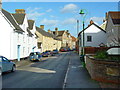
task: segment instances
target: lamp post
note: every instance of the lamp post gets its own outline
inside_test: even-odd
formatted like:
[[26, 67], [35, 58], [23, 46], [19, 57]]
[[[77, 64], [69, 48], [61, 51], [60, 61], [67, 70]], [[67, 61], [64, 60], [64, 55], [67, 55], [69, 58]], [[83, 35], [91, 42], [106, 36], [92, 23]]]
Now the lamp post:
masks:
[[[82, 42], [82, 46], [81, 57], [83, 66], [85, 67], [84, 57], [85, 55], [84, 49], [85, 45], [85, 39], [84, 41], [85, 37], [84, 32], [85, 27], [84, 29], [85, 25], [85, 23], [84, 25], [85, 18], [87, 14], [87, 11], [85, 9], [81, 9], [79, 14], [82, 16], [83, 16], [83, 21], [82, 19], [83, 27], [83, 33], [82, 31], [83, 35], [82, 34], [83, 37]], [[85, 10], [86, 12], [86, 13], [84, 12]]]

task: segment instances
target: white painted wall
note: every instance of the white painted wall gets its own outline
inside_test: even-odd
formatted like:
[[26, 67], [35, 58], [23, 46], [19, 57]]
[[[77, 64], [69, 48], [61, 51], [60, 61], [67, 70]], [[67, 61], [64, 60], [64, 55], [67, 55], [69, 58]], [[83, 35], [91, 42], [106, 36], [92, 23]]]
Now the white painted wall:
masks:
[[[84, 32], [85, 40], [85, 46], [98, 47], [100, 46], [98, 45], [102, 43], [106, 44], [106, 38], [107, 40], [106, 36], [106, 33], [102, 31], [97, 27], [93, 24], [91, 26], [87, 28]], [[92, 36], [92, 42], [87, 42], [87, 36]], [[81, 35], [82, 38], [80, 39], [83, 39], [83, 34], [82, 32]], [[83, 42], [82, 45], [83, 47]]]
[[108, 47], [115, 46], [120, 46], [120, 42], [119, 44], [118, 40], [115, 40], [119, 38], [120, 38], [120, 34], [119, 36], [120, 32], [119, 33], [120, 28], [120, 25], [116, 26], [118, 25], [115, 26], [112, 21], [111, 17], [109, 16], [108, 18], [106, 30], [107, 34], [107, 45]]
[[5, 19], [5, 17], [0, 10], [0, 55], [7, 56], [5, 57], [10, 58], [10, 48], [11, 44], [10, 43], [10, 36], [13, 29], [13, 28], [6, 20], [8, 19]]

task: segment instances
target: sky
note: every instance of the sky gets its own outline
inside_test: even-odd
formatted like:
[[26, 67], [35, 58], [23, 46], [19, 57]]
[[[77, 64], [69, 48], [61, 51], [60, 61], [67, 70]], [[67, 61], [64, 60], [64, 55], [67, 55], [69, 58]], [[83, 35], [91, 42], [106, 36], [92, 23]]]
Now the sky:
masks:
[[[109, 11], [118, 11], [118, 2], [7, 2], [7, 0], [3, 0], [5, 1], [2, 4], [3, 9], [4, 9], [8, 11], [11, 13], [15, 13], [15, 9], [25, 9], [28, 19], [32, 19], [35, 20], [36, 26], [45, 25], [45, 30], [47, 31], [48, 29], [53, 30], [56, 28], [54, 27], [58, 27], [59, 30], [69, 30], [69, 31], [73, 36], [77, 37], [77, 20], [79, 20], [80, 21], [79, 26], [79, 31], [83, 30], [82, 29], [82, 17], [79, 13], [81, 9], [85, 9], [84, 10], [86, 14], [85, 21], [85, 28], [88, 25], [90, 20], [93, 20], [96, 24], [101, 25], [103, 22], [104, 17], [105, 19], [105, 13]], [[10, 1], [14, 1], [16, 0], [12, 0]]]

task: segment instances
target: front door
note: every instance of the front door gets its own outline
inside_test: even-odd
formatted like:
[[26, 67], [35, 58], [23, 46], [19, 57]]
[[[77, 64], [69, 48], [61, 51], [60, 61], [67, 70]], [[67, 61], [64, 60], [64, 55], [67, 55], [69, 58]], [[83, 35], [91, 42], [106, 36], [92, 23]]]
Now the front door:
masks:
[[17, 48], [17, 56], [19, 62], [20, 60], [20, 45], [18, 45]]

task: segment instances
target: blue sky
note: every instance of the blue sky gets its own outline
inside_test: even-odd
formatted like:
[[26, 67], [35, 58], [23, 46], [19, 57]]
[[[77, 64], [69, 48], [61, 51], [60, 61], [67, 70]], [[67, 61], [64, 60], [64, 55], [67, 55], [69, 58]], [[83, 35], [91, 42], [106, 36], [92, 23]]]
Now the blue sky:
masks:
[[2, 5], [4, 9], [12, 13], [16, 12], [15, 11], [15, 9], [25, 9], [28, 17], [30, 19], [32, 19], [36, 21], [36, 26], [45, 25], [45, 30], [47, 31], [49, 29], [54, 30], [55, 27], [58, 27], [60, 31], [61, 30], [69, 30], [69, 31], [72, 35], [76, 37], [77, 35], [77, 31], [76, 27], [77, 23], [76, 24], [77, 20], [80, 20], [80, 32], [82, 29], [82, 18], [79, 13], [80, 9], [86, 9], [87, 11], [87, 15], [85, 19], [85, 25], [86, 27], [91, 19], [95, 22], [95, 23], [99, 25], [103, 23], [102, 22], [105, 16], [105, 13], [109, 11], [117, 11], [118, 9], [118, 2], [3, 2], [3, 5]]

